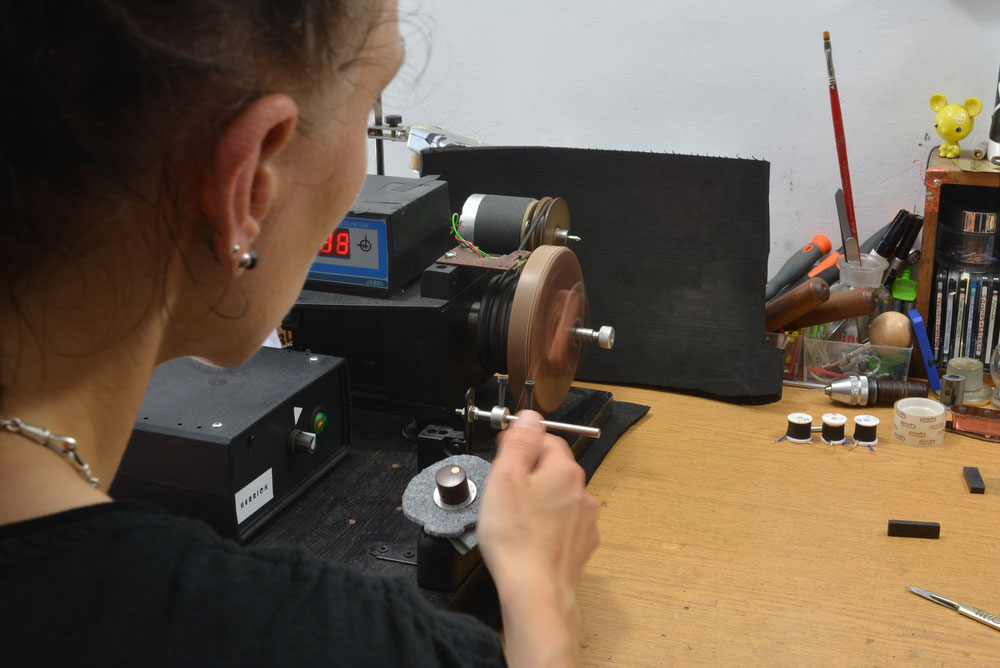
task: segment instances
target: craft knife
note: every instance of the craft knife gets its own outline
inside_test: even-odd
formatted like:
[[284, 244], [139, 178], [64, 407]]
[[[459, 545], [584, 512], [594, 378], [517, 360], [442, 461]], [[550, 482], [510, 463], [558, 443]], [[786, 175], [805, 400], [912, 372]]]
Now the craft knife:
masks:
[[1000, 631], [1000, 618], [977, 608], [960, 604], [935, 593], [913, 587], [908, 587], [909, 590], [929, 600], [951, 609], [991, 627]]

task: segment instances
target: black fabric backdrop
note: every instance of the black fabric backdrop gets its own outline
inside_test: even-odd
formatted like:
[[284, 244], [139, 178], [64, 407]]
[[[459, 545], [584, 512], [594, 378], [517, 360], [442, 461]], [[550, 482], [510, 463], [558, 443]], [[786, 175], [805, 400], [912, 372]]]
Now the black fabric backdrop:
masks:
[[577, 373], [578, 379], [656, 387], [743, 403], [767, 403], [781, 397], [781, 352], [764, 342], [764, 293], [769, 245], [768, 187], [769, 165], [766, 161], [634, 152], [538, 147], [457, 147], [423, 152], [423, 175], [436, 174], [448, 182], [452, 210], [458, 213], [469, 194], [482, 193], [531, 197], [562, 196], [569, 204], [573, 233], [583, 238], [572, 247], [581, 261], [589, 302], [589, 326], [612, 324], [617, 332], [613, 351], [587, 350]]

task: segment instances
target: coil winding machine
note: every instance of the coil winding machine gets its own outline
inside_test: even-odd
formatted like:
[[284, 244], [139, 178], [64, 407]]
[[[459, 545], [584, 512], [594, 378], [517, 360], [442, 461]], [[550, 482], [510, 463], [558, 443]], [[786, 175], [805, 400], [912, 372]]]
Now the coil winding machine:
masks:
[[[568, 245], [581, 240], [571, 234], [568, 203], [560, 197], [527, 198], [478, 194], [468, 197], [460, 215], [450, 216], [446, 183], [429, 176], [420, 179], [369, 175], [363, 191], [340, 227], [333, 232], [313, 265], [304, 291], [282, 324], [293, 349], [345, 357], [350, 371], [352, 400], [356, 409], [405, 415], [414, 419], [406, 435], [419, 443], [419, 467], [467, 450], [475, 421], [489, 422], [494, 428], [505, 429], [515, 411], [528, 406], [545, 414], [556, 413], [566, 398], [585, 345], [609, 350], [615, 344], [612, 326], [588, 327], [586, 293], [580, 263]], [[499, 388], [495, 405], [477, 408], [475, 393], [497, 375]], [[594, 425], [559, 424], [549, 429], [565, 434], [592, 437], [600, 433]], [[578, 447], [586, 440], [572, 439]]]

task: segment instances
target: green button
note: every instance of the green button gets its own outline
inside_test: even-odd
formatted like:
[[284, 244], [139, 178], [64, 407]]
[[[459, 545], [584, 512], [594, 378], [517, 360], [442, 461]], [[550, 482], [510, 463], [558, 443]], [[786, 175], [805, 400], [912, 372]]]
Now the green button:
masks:
[[314, 420], [313, 431], [317, 436], [322, 434], [326, 429], [328, 421], [328, 416], [322, 411], [317, 411]]

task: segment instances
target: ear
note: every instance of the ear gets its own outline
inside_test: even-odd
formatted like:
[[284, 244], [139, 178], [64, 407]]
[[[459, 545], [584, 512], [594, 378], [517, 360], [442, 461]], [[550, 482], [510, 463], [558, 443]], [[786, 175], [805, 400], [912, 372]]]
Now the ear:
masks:
[[982, 109], [982, 105], [979, 99], [974, 97], [970, 97], [965, 101], [964, 106], [968, 111], [971, 116], [976, 116]]
[[217, 141], [208, 176], [202, 184], [202, 201], [205, 215], [211, 226], [211, 245], [218, 261], [236, 273], [240, 271], [237, 266], [241, 255], [250, 250], [253, 242], [260, 233], [260, 221], [267, 213], [276, 198], [275, 158], [293, 137], [298, 117], [298, 107], [290, 97], [279, 94], [273, 94], [255, 100], [226, 125]]
[[943, 108], [948, 102], [946, 97], [940, 94], [936, 94], [931, 97], [930, 102], [930, 108], [936, 112]]

